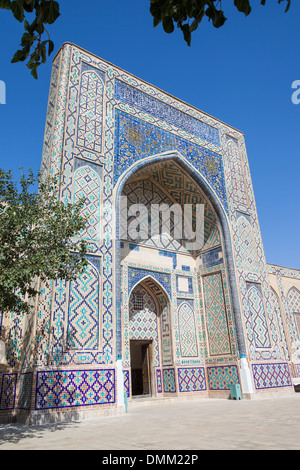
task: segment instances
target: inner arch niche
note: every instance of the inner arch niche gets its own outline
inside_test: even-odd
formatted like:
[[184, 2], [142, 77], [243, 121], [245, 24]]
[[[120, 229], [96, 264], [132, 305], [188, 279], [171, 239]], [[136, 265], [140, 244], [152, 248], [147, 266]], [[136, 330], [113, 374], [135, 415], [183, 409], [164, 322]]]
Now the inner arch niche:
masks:
[[[194, 251], [186, 248], [184, 241], [172, 238], [172, 234], [167, 237], [160, 233], [160, 237], [153, 238], [150, 233], [148, 239], [134, 240], [127, 236], [122, 239], [120, 227], [121, 223], [117, 228], [117, 238], [121, 244], [116, 256], [117, 291], [124, 287], [123, 278], [124, 266], [134, 266], [138, 269], [161, 272], [167, 269], [171, 272], [185, 271], [185, 275], [190, 274], [190, 280], [181, 276], [176, 275], [176, 288], [172, 287], [171, 301], [174, 314], [178, 297], [192, 297], [193, 293], [190, 281], [193, 275], [204, 271], [201, 269], [222, 264], [227, 277], [226, 282], [228, 293], [222, 309], [227, 316], [227, 307], [231, 308], [231, 317], [230, 324], [219, 322], [219, 327], [223, 326], [227, 328], [230, 333], [230, 342], [236, 342], [236, 346], [226, 348], [226, 355], [234, 354], [240, 357], [246, 357], [246, 351], [234, 265], [229, 222], [225, 208], [212, 188], [202, 175], [177, 152], [171, 152], [138, 161], [123, 174], [116, 186], [116, 210], [122, 217], [121, 204], [121, 196], [126, 196], [128, 205], [141, 204], [147, 208], [154, 204], [179, 205], [184, 213], [185, 204], [190, 204], [193, 208], [192, 217], [193, 229], [195, 229], [196, 214], [195, 210], [196, 204], [201, 204], [204, 208], [204, 243], [200, 250]], [[121, 358], [123, 341], [122, 322], [122, 315], [124, 296], [119, 295], [117, 310], [117, 351]], [[203, 350], [202, 346], [197, 349], [196, 344], [192, 351]], [[183, 350], [180, 344], [176, 344], [176, 350]], [[172, 220], [171, 233], [175, 223], [175, 216]], [[213, 328], [218, 326], [212, 316]], [[196, 312], [196, 305], [191, 305], [192, 309]], [[181, 341], [179, 333], [176, 340]], [[218, 349], [223, 356], [223, 349]], [[175, 341], [173, 336], [174, 347], [173, 354], [175, 349]], [[129, 219], [126, 211], [127, 223]]]
[[129, 302], [129, 316], [128, 329], [130, 349], [131, 396], [151, 396], [157, 394], [156, 380], [157, 370], [161, 370], [161, 367], [172, 366], [173, 362], [171, 326], [171, 307], [169, 299], [167, 295], [159, 284], [152, 277], [146, 277], [135, 286], [130, 293]]

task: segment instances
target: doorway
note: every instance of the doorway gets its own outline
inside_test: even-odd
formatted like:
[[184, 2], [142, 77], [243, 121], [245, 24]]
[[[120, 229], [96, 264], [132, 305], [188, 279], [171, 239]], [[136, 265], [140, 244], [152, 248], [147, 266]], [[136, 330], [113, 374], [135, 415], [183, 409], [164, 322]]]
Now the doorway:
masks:
[[146, 340], [130, 340], [131, 373], [132, 397], [149, 397], [152, 395], [151, 378], [151, 368], [152, 346], [152, 341]]

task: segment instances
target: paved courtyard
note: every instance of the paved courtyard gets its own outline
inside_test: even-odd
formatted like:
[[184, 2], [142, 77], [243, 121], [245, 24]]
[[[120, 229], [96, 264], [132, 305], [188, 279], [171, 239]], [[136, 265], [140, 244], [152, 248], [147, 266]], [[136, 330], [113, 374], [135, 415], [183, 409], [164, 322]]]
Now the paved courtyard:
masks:
[[127, 415], [107, 417], [62, 424], [52, 424], [40, 426], [8, 425], [0, 425], [0, 450], [111, 450], [201, 450], [221, 449], [230, 450], [254, 450], [258, 449], [273, 450], [300, 450], [300, 393], [288, 397], [248, 401], [248, 400], [235, 401], [218, 399], [171, 402], [139, 403], [129, 405]]

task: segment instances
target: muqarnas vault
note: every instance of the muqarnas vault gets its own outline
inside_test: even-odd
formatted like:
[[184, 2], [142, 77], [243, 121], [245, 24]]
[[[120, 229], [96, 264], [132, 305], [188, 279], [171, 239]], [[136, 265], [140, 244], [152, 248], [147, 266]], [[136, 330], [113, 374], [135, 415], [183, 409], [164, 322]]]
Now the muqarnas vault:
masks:
[[[147, 399], [200, 397], [229, 397], [231, 384], [240, 384], [243, 399], [295, 393], [293, 382], [300, 374], [300, 271], [266, 264], [243, 134], [233, 128], [68, 42], [61, 47], [53, 62], [41, 169], [44, 175], [62, 172], [60, 198], [63, 203], [85, 198], [84, 212], [88, 217], [88, 225], [74, 240], [74, 247], [82, 237], [89, 244], [88, 267], [75, 282], [53, 281], [46, 285], [41, 284], [34, 314], [26, 317], [13, 312], [8, 317], [0, 316], [1, 335], [6, 337], [6, 364], [0, 367], [0, 415], [2, 421], [14, 420], [35, 423], [122, 412], [137, 396]], [[146, 208], [154, 204], [204, 206], [204, 243], [200, 251], [190, 251], [181, 241], [169, 236], [151, 237], [138, 241], [122, 237], [119, 215], [122, 195], [131, 204], [142, 204]], [[114, 219], [114, 237], [110, 236]]]

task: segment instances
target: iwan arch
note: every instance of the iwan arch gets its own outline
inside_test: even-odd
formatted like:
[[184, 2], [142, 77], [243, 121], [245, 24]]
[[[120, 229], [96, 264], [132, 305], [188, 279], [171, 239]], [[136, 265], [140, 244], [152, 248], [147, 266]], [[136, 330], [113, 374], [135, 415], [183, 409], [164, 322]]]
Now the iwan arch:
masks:
[[[293, 383], [300, 374], [300, 271], [266, 264], [243, 134], [233, 128], [74, 45], [66, 43], [59, 51], [53, 63], [41, 169], [45, 175], [62, 171], [60, 198], [62, 202], [75, 201], [84, 195], [86, 199], [84, 210], [90, 220], [85, 229], [74, 241], [74, 246], [82, 238], [88, 240], [90, 249], [87, 271], [74, 282], [59, 281], [40, 286], [40, 295], [36, 302], [34, 315], [26, 319], [12, 312], [8, 317], [0, 316], [1, 337], [6, 343], [6, 364], [0, 365], [0, 419], [35, 423], [124, 412], [125, 393], [129, 408], [137, 396], [144, 399], [229, 397], [229, 384], [240, 383], [243, 398], [254, 399], [295, 393]], [[119, 208], [125, 195], [129, 206], [139, 203], [148, 209], [154, 204], [180, 207], [202, 205], [204, 216], [204, 243], [199, 250], [191, 250], [184, 240], [172, 238], [177, 222], [171, 217], [171, 233], [137, 240], [124, 235], [124, 219], [130, 224], [133, 216]], [[198, 217], [193, 209], [193, 227]]]

